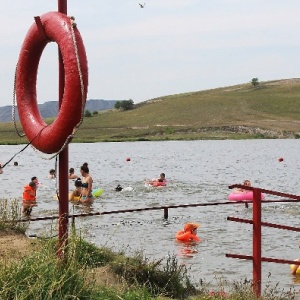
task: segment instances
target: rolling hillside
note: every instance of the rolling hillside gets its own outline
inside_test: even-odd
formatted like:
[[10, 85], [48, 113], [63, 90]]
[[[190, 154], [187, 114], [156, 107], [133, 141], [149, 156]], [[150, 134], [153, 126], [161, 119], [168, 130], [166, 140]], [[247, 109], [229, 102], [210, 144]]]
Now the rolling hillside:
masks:
[[[89, 99], [91, 100], [87, 100], [85, 109], [91, 111], [91, 112], [96, 111], [111, 109], [113, 108], [117, 100], [111, 100], [93, 99]], [[52, 118], [56, 116], [58, 112], [58, 101], [49, 101], [42, 104], [39, 104], [39, 109], [42, 117], [45, 118]], [[7, 106], [0, 107], [0, 122], [11, 122], [12, 120], [12, 111], [13, 105], [9, 105]], [[16, 120], [19, 120], [18, 115], [17, 108], [15, 108], [15, 114]]]
[[[291, 138], [298, 137], [300, 130], [300, 79], [289, 79], [276, 81], [262, 82], [254, 89], [250, 83], [203, 91], [173, 95], [149, 100], [137, 105], [135, 109], [130, 111], [109, 111], [102, 113], [95, 119], [85, 119], [81, 132], [93, 128], [98, 131], [96, 135], [105, 140], [105, 138], [116, 140], [125, 138], [140, 139], [180, 139], [225, 138]], [[89, 131], [89, 137], [93, 139], [93, 131]]]
[[[107, 110], [87, 119], [86, 117], [72, 142], [84, 142], [138, 140], [154, 140], [227, 139], [262, 138], [300, 138], [300, 79], [288, 79], [275, 81], [261, 82], [255, 89], [250, 83], [202, 91], [167, 96], [153, 99], [137, 104], [133, 110], [127, 111]], [[0, 128], [3, 144], [5, 141], [6, 132], [14, 133], [13, 124], [5, 124]]]

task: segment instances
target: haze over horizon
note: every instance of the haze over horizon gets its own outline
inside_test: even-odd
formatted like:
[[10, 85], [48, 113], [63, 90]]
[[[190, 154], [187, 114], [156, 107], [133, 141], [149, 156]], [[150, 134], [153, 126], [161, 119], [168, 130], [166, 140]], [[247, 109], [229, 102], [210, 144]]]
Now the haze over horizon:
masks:
[[[209, 89], [245, 83], [256, 77], [261, 81], [295, 78], [299, 78], [300, 61], [298, 57], [300, 42], [298, 31], [300, 20], [298, 14], [300, 2], [295, 0], [279, 1], [263, 1], [213, 0], [208, 3], [200, 0], [152, 0], [140, 2], [145, 5], [142, 9], [138, 1], [128, 0], [91, 0], [87, 2], [78, 0], [68, 0], [68, 15], [74, 16], [85, 45], [89, 64], [89, 84], [88, 99], [103, 99], [108, 100], [131, 99], [136, 103], [163, 96]], [[0, 92], [1, 106], [13, 104], [14, 74], [21, 46], [27, 32], [34, 21], [33, 17], [51, 11], [57, 11], [57, 1], [41, 0], [16, 0], [12, 1], [1, 1], [1, 21], [0, 36], [2, 43], [0, 50], [1, 54]], [[42, 103], [57, 99], [58, 89], [57, 44], [53, 43], [47, 45], [40, 62], [37, 91], [38, 102]]]

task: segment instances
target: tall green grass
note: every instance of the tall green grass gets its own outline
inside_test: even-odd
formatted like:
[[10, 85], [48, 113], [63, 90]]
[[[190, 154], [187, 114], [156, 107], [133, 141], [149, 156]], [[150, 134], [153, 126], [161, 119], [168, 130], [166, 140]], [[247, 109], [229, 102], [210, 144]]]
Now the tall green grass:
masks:
[[16, 231], [20, 233], [25, 233], [26, 230], [28, 226], [28, 224], [23, 222], [19, 222], [22, 216], [22, 211], [21, 213], [22, 208], [21, 205], [17, 199], [13, 199], [9, 200], [5, 199], [0, 199], [0, 230], [12, 230]]
[[120, 256], [112, 262], [112, 268], [115, 273], [123, 277], [128, 283], [143, 286], [150, 292], [152, 296], [162, 295], [178, 299], [183, 299], [189, 295], [196, 294], [196, 287], [192, 284], [188, 275], [186, 267], [182, 265], [178, 265], [178, 262], [175, 256], [169, 257], [164, 265], [163, 260], [151, 261], [143, 256], [142, 253], [136, 253], [135, 257], [129, 258]]
[[142, 288], [135, 288], [132, 292], [130, 286], [124, 286], [122, 290], [117, 291], [108, 287], [101, 287], [96, 285], [96, 280], [90, 274], [90, 268], [97, 266], [106, 264], [115, 256], [107, 250], [100, 249], [83, 241], [82, 239], [72, 235], [69, 239], [69, 243], [63, 250], [65, 254], [65, 260], [62, 261], [57, 258], [57, 240], [42, 241], [36, 251], [32, 251], [28, 256], [19, 261], [2, 262], [0, 265], [0, 299], [10, 300], [15, 299], [25, 300], [74, 299], [150, 299], [149, 293]]
[[[175, 257], [169, 256], [166, 262], [163, 260], [151, 261], [139, 253], [132, 257], [126, 257], [121, 253], [113, 253], [110, 249], [99, 248], [83, 240], [83, 238], [72, 233], [68, 239], [68, 243], [63, 250], [65, 256], [63, 261], [57, 258], [58, 239], [42, 240], [37, 242], [33, 251], [21, 260], [2, 260], [0, 264], [0, 300], [11, 300], [15, 299], [22, 300], [83, 299], [118, 300], [123, 299], [130, 300], [173, 299], [207, 300], [212, 299], [245, 300], [258, 300], [252, 291], [251, 281], [230, 284], [226, 281], [220, 282], [218, 288], [211, 290], [209, 285], [202, 282], [200, 288], [196, 288], [189, 279], [186, 268], [178, 263]], [[105, 265], [109, 266], [122, 280], [118, 286], [99, 285], [97, 280], [98, 272], [92, 272], [94, 268]], [[260, 300], [289, 300], [296, 299], [296, 295], [293, 291], [286, 292], [280, 291], [276, 288], [269, 287]]]
[[[178, 299], [202, 300], [215, 299], [242, 300], [258, 300], [252, 289], [252, 282], [247, 280], [230, 283], [225, 280], [219, 281], [217, 289], [201, 280], [199, 287], [192, 283], [185, 266], [179, 264], [175, 256], [169, 256], [164, 259], [151, 261], [138, 251], [133, 257], [127, 257], [122, 253], [116, 253], [104, 247], [100, 248], [84, 240], [81, 235], [76, 235], [75, 230], [70, 233], [67, 245], [61, 250], [65, 255], [63, 260], [58, 259], [58, 238], [48, 239], [42, 239], [35, 244], [27, 256], [22, 258], [12, 256], [0, 259], [0, 300], [26, 300], [83, 299], [118, 300], [122, 299], [131, 300], [165, 299], [169, 298]], [[20, 221], [21, 215], [21, 208], [19, 202], [13, 199], [9, 201], [1, 198], [0, 203], [0, 231], [13, 230], [25, 234], [28, 224]], [[297, 295], [294, 290], [284, 291], [275, 286], [268, 285], [264, 291], [261, 300], [290, 300], [297, 299]], [[108, 266], [120, 280], [121, 285], [116, 288], [98, 284], [97, 277], [99, 273], [92, 271], [103, 266]]]

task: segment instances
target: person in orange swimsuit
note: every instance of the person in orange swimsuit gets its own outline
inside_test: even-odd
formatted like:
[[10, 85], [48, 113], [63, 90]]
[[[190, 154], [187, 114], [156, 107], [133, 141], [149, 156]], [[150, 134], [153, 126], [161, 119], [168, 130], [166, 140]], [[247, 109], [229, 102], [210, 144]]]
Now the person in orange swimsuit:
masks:
[[23, 206], [22, 213], [28, 216], [30, 216], [32, 209], [33, 206], [36, 206], [36, 188], [37, 186], [35, 182], [31, 181], [28, 185], [24, 186], [23, 194], [23, 198], [22, 205]]
[[184, 229], [177, 232], [176, 237], [177, 240], [183, 242], [191, 242], [195, 241], [198, 242], [202, 240], [197, 236], [197, 228], [201, 226], [199, 223], [187, 223], [184, 225]]

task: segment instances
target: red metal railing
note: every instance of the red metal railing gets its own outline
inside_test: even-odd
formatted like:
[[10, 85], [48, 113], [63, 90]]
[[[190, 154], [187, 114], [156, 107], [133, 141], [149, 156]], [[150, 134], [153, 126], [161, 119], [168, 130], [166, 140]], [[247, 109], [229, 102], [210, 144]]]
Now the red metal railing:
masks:
[[[283, 201], [286, 202], [300, 202], [300, 196], [289, 194], [268, 190], [245, 186], [237, 184], [238, 185], [233, 185], [228, 188], [241, 188], [253, 191], [253, 215], [252, 220], [230, 217], [227, 218], [227, 220], [232, 221], [251, 224], [253, 225], [253, 254], [252, 256], [236, 254], [226, 254], [226, 257], [236, 258], [249, 260], [253, 260], [253, 290], [258, 297], [261, 295], [261, 272], [262, 268], [261, 265], [262, 261], [267, 262], [279, 263], [284, 264], [295, 264], [300, 265], [300, 262], [293, 261], [289, 260], [265, 257], [261, 257], [261, 244], [262, 246], [261, 228], [262, 226], [294, 231], [300, 231], [300, 228], [295, 227], [276, 224], [264, 222], [261, 221], [261, 207], [262, 203], [271, 202], [276, 202], [274, 201], [262, 201], [261, 197], [261, 193], [269, 194], [294, 199], [294, 200]], [[284, 202], [282, 201], [275, 201], [278, 202]]]
[[[253, 191], [253, 216], [252, 220], [233, 217], [228, 217], [227, 220], [237, 222], [249, 224], [253, 225], [253, 256], [238, 254], [226, 254], [226, 257], [244, 259], [249, 260], [253, 260], [253, 289], [257, 296], [261, 296], [261, 262], [269, 262], [287, 264], [295, 264], [300, 265], [300, 262], [282, 259], [263, 257], [261, 255], [261, 226], [300, 232], [300, 228], [289, 226], [265, 222], [261, 222], [261, 207], [262, 203], [285, 203], [300, 202], [300, 196], [252, 187], [245, 186], [238, 184], [235, 185], [229, 186], [229, 188], [241, 188]], [[244, 205], [245, 202], [241, 201], [235, 202], [231, 201], [225, 202], [199, 203], [151, 207], [117, 210], [98, 212], [68, 215], [67, 218], [72, 218], [72, 225], [74, 225], [77, 217], [99, 216], [102, 215], [135, 212], [158, 210], [164, 210], [164, 218], [167, 219], [169, 214], [169, 209], [174, 208], [174, 209], [179, 208], [212, 206], [221, 205]], [[289, 198], [291, 199], [273, 200], [261, 200], [261, 194], [262, 193], [273, 195]], [[29, 221], [52, 220], [59, 219], [59, 216], [48, 216], [44, 217], [32, 218]], [[29, 220], [24, 219], [18, 222], [28, 222]]]

